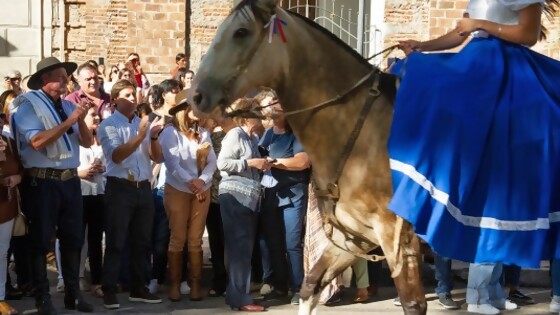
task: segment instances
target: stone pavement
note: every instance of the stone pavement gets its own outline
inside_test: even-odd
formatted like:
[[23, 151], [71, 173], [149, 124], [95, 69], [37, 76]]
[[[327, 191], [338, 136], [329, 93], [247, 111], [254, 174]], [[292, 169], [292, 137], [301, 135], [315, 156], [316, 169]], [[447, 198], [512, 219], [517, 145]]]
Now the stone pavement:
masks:
[[[163, 304], [146, 305], [148, 304], [131, 303], [127, 301], [127, 293], [118, 294], [121, 305], [121, 309], [114, 311], [108, 311], [103, 308], [101, 299], [94, 298], [86, 293], [86, 298], [96, 306], [95, 314], [104, 314], [108, 313], [125, 314], [172, 314], [177, 315], [181, 314], [206, 315], [238, 314], [242, 312], [232, 312], [224, 303], [224, 298], [207, 298], [200, 302], [192, 302], [187, 299], [173, 304], [167, 300], [165, 294], [159, 294], [164, 300]], [[340, 305], [331, 307], [320, 306], [318, 314], [371, 314], [375, 313], [392, 314], [403, 314], [402, 310], [391, 303], [395, 293], [394, 288], [382, 287], [379, 295], [370, 302], [365, 304], [351, 304], [350, 299], [353, 294], [347, 294]], [[527, 292], [537, 301], [537, 305], [527, 306], [507, 313], [512, 315], [523, 314], [548, 314], [549, 289], [530, 288], [523, 291]], [[427, 295], [429, 305], [428, 314], [454, 314], [458, 315], [467, 314], [464, 302], [464, 283], [461, 287], [453, 292], [455, 298], [463, 304], [460, 311], [445, 311], [438, 305], [433, 293]], [[297, 315], [297, 307], [288, 304], [280, 305], [270, 305], [266, 314], [275, 315]], [[34, 313], [33, 301], [30, 297], [20, 301], [12, 301], [12, 305], [18, 309], [21, 314], [30, 314]], [[67, 311], [63, 309], [62, 294], [53, 292], [53, 298], [55, 305], [61, 314], [79, 314], [74, 311]], [[433, 287], [426, 289], [433, 291]]]
[[[87, 292], [83, 293], [87, 300], [95, 306], [95, 314], [141, 314], [206, 315], [244, 314], [244, 312], [233, 311], [226, 305], [223, 298], [207, 298], [199, 302], [192, 302], [185, 296], [181, 302], [173, 303], [167, 300], [165, 287], [159, 295], [163, 299], [163, 303], [152, 305], [128, 302], [128, 293], [122, 293], [118, 295], [121, 306], [119, 310], [110, 311], [103, 308], [102, 299], [96, 298]], [[403, 314], [402, 309], [393, 305], [393, 299], [397, 295], [388, 270], [385, 264], [380, 277], [380, 286], [379, 295], [371, 299], [369, 303], [361, 304], [353, 304], [351, 300], [354, 293], [354, 289], [348, 289], [342, 302], [335, 306], [327, 307], [321, 305], [317, 314], [340, 314], [344, 315], [381, 313], [386, 314]], [[548, 310], [550, 298], [550, 280], [548, 274], [548, 262], [543, 262], [541, 269], [527, 270], [522, 271], [521, 279], [523, 292], [533, 297], [537, 304], [530, 306], [524, 306], [517, 310], [506, 312], [512, 315], [524, 314], [539, 315], [550, 314]], [[457, 315], [472, 314], [466, 312], [465, 295], [466, 280], [468, 275], [468, 263], [453, 261], [452, 268], [454, 272], [456, 290], [453, 291], [454, 298], [462, 304], [461, 310], [455, 311], [448, 311], [439, 306], [434, 291], [435, 283], [433, 265], [423, 264], [423, 281], [428, 302], [428, 314], [453, 314]], [[269, 307], [266, 314], [275, 315], [297, 315], [298, 307], [289, 304], [289, 299], [274, 303], [261, 301], [258, 292], [259, 287], [255, 285], [252, 289], [257, 302]], [[57, 274], [51, 265], [49, 271], [49, 278], [51, 285], [51, 292], [55, 306], [61, 314], [80, 314], [75, 311], [68, 311], [63, 308], [63, 293], [56, 293]], [[8, 301], [22, 314], [31, 314], [36, 313], [33, 298], [25, 298], [19, 301]], [[208, 243], [206, 237], [203, 243], [204, 257], [203, 286], [208, 288], [211, 277]]]
[[[95, 306], [95, 314], [113, 313], [118, 314], [143, 314], [206, 315], [239, 314], [243, 312], [232, 312], [224, 302], [224, 298], [206, 298], [200, 302], [191, 302], [186, 296], [181, 302], [171, 303], [166, 298], [165, 288], [159, 295], [163, 299], [163, 303], [151, 305], [128, 302], [128, 293], [121, 293], [118, 297], [122, 307], [118, 310], [108, 311], [103, 308], [101, 299], [91, 296], [88, 292], [84, 292], [84, 296]], [[403, 314], [402, 309], [391, 304], [397, 292], [392, 285], [388, 270], [384, 269], [381, 279], [381, 286], [379, 295], [366, 304], [352, 304], [351, 299], [354, 293], [353, 289], [348, 289], [342, 302], [336, 306], [329, 307], [320, 306], [318, 314], [371, 314], [375, 313], [392, 314]], [[437, 300], [433, 292], [435, 284], [432, 266], [424, 265], [423, 272], [429, 307], [428, 314], [454, 314], [458, 315], [469, 314], [464, 303], [466, 282], [461, 276], [464, 271], [465, 264], [454, 263], [456, 290], [453, 291], [454, 298], [462, 304], [462, 309], [457, 311], [449, 311], [445, 310], [437, 304]], [[524, 314], [549, 314], [548, 309], [550, 298], [550, 288], [528, 287], [530, 288], [521, 288], [523, 292], [532, 296], [538, 304], [522, 307], [518, 310], [506, 312], [511, 315]], [[289, 299], [272, 303], [262, 302], [258, 296], [258, 286], [254, 286], [253, 291], [257, 301], [268, 307], [267, 315], [297, 315], [298, 308], [289, 304]], [[61, 314], [79, 314], [74, 311], [63, 310], [63, 294], [56, 292], [56, 274], [49, 270], [49, 276], [51, 283], [51, 292], [55, 305]], [[11, 304], [19, 310], [21, 314], [30, 314], [35, 313], [33, 299], [28, 297], [20, 301], [10, 301]], [[206, 264], [203, 279], [210, 279], [210, 266]], [[548, 276], [542, 271], [537, 273], [547, 278], [540, 281], [548, 281]]]

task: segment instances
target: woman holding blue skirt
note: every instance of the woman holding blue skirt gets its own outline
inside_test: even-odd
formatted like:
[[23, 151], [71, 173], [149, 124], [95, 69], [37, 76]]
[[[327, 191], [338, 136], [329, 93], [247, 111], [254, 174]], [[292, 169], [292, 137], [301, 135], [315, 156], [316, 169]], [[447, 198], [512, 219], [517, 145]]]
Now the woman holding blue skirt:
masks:
[[[399, 44], [408, 56], [391, 70], [400, 77], [401, 82], [397, 97], [389, 147], [395, 194], [388, 208], [414, 225], [416, 233], [426, 240], [439, 255], [476, 263], [503, 263], [529, 267], [538, 267], [542, 259], [560, 258], [558, 227], [560, 219], [560, 62], [528, 49], [544, 36], [541, 21], [542, 12], [554, 13], [559, 2], [555, 0], [470, 0], [465, 17], [458, 22], [456, 29], [441, 37], [427, 42], [406, 41]], [[470, 34], [474, 38], [458, 53], [420, 53], [448, 49], [459, 46], [468, 39]]]

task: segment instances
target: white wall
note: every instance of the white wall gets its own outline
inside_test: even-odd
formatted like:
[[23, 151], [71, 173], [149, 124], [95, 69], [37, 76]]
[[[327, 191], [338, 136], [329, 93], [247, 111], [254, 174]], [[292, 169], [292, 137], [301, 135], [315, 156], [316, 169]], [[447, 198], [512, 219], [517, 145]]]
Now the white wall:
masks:
[[[0, 74], [4, 74], [11, 69], [20, 70], [24, 76], [34, 72], [36, 63], [45, 55], [46, 50], [50, 56], [51, 43], [50, 45], [50, 33], [52, 14], [52, 4], [51, 0], [0, 0], [0, 6], [3, 10], [2, 19], [0, 19]], [[46, 30], [48, 36], [43, 36], [43, 24], [48, 26]]]

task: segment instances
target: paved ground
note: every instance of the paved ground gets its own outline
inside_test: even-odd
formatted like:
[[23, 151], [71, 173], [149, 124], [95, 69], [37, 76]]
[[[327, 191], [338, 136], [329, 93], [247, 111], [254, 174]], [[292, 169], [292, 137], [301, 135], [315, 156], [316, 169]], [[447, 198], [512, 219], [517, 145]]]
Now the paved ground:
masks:
[[[177, 314], [210, 315], [235, 314], [240, 312], [232, 312], [224, 303], [224, 298], [207, 298], [200, 302], [192, 302], [185, 298], [181, 302], [173, 303], [167, 301], [165, 291], [159, 294], [164, 300], [162, 304], [150, 305], [127, 302], [128, 297], [127, 293], [118, 294], [122, 309], [115, 311], [108, 311], [103, 308], [101, 299], [95, 298], [88, 293], [84, 293], [85, 297], [96, 306], [95, 314], [115, 313], [130, 314]], [[391, 284], [388, 271], [384, 270], [381, 281], [382, 285], [379, 295], [366, 304], [351, 304], [351, 298], [353, 294], [352, 288], [347, 292], [343, 301], [339, 305], [331, 307], [320, 306], [319, 314], [371, 314], [375, 313], [392, 314], [403, 314], [402, 310], [392, 304], [393, 299], [397, 294]], [[424, 278], [429, 306], [428, 314], [469, 314], [464, 303], [466, 282], [460, 277], [461, 270], [456, 270], [456, 285], [457, 289], [453, 291], [454, 298], [462, 303], [462, 309], [458, 311], [445, 311], [437, 303], [433, 290], [435, 284], [433, 280], [433, 272], [430, 267], [424, 266]], [[549, 314], [548, 307], [550, 292], [550, 288], [523, 288], [524, 292], [530, 294], [538, 304], [524, 307], [517, 310], [508, 312], [508, 314]], [[297, 315], [297, 306], [291, 306], [287, 300], [273, 303], [261, 302], [268, 307], [267, 315]], [[51, 290], [54, 302], [61, 314], [72, 314], [77, 312], [63, 310], [62, 293], [55, 293], [56, 276], [54, 272], [49, 272], [52, 286]], [[12, 305], [24, 314], [30, 314], [35, 312], [32, 298], [25, 298], [20, 301], [11, 301]], [[205, 279], [210, 279], [209, 266], [205, 265]], [[254, 286], [256, 301], [260, 300], [257, 296], [258, 286]]]
[[[126, 314], [192, 314], [209, 315], [234, 314], [240, 312], [232, 312], [224, 303], [223, 298], [208, 298], [200, 302], [191, 302], [186, 299], [177, 303], [172, 303], [164, 299], [163, 304], [151, 305], [132, 303], [127, 302], [127, 295], [123, 293], [119, 295], [122, 308], [117, 311], [108, 311], [103, 309], [101, 300], [86, 295], [89, 301], [96, 305], [96, 314], [102, 314], [112, 312]], [[319, 314], [371, 314], [375, 313], [392, 314], [403, 314], [400, 308], [393, 306], [392, 302], [395, 292], [393, 288], [386, 287], [381, 290], [380, 295], [367, 304], [350, 304], [350, 293], [340, 305], [331, 307], [320, 306]], [[548, 314], [548, 300], [549, 290], [532, 288], [525, 290], [534, 297], [538, 304], [521, 308], [517, 310], [508, 312], [508, 314]], [[464, 303], [460, 311], [445, 311], [436, 302], [433, 294], [428, 294], [429, 306], [428, 314], [468, 314]], [[270, 305], [266, 314], [275, 315], [297, 315], [297, 306], [287, 305]], [[27, 298], [11, 304], [24, 314], [30, 314], [34, 312], [32, 298]], [[77, 312], [62, 310], [62, 294], [54, 293], [53, 298], [61, 314], [71, 314]], [[464, 302], [464, 289], [459, 289], [453, 292], [458, 301]], [[165, 294], [160, 295], [165, 299]]]
[[[204, 315], [241, 314], [237, 311], [232, 312], [225, 303], [223, 298], [207, 298], [199, 302], [191, 302], [186, 296], [181, 302], [171, 303], [166, 299], [165, 287], [159, 295], [164, 301], [160, 304], [151, 305], [128, 302], [128, 293], [121, 293], [118, 297], [122, 307], [114, 312], [103, 309], [102, 300], [84, 291], [84, 295], [95, 307], [95, 314], [117, 313], [126, 314], [145, 314]], [[402, 309], [393, 305], [392, 301], [396, 294], [388, 269], [384, 267], [380, 276], [381, 289], [378, 296], [371, 299], [370, 303], [362, 304], [353, 304], [351, 300], [354, 291], [349, 289], [340, 305], [330, 307], [320, 306], [318, 314], [372, 314], [376, 313], [389, 314], [403, 314]], [[548, 271], [548, 263], [543, 262], [542, 268], [533, 270], [523, 270], [521, 278], [524, 293], [531, 295], [537, 303], [536, 305], [526, 306], [514, 311], [506, 312], [511, 315], [524, 314], [539, 315], [550, 314], [548, 310], [550, 298], [550, 291]], [[462, 309], [457, 311], [448, 311], [441, 308], [437, 303], [437, 299], [433, 293], [435, 284], [433, 265], [423, 264], [423, 276], [428, 302], [428, 314], [469, 314], [464, 303], [465, 295], [466, 278], [468, 274], [468, 264], [454, 261], [453, 266], [455, 277], [455, 285], [457, 289], [453, 291], [454, 298], [462, 304]], [[268, 307], [266, 314], [275, 315], [297, 315], [298, 306], [289, 305], [289, 300], [270, 303], [262, 302], [257, 293], [259, 287], [255, 285], [253, 290], [256, 301]], [[61, 314], [79, 314], [74, 311], [68, 311], [63, 308], [63, 294], [56, 292], [56, 273], [51, 267], [49, 274], [51, 285], [51, 292], [55, 306]], [[23, 314], [30, 314], [35, 313], [33, 298], [25, 298], [22, 300], [9, 302]], [[208, 286], [207, 280], [212, 278], [208, 254], [207, 241], [204, 241], [204, 264], [203, 285]], [[14, 274], [12, 279], [16, 279]]]

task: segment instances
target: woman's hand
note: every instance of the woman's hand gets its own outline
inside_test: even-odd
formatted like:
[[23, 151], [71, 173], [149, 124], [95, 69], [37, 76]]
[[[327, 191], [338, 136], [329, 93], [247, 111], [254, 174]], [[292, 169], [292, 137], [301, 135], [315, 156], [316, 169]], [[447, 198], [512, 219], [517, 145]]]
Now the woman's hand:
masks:
[[195, 194], [197, 201], [201, 203], [205, 201], [206, 199], [206, 198], [202, 193], [199, 193]]
[[399, 44], [399, 49], [400, 49], [406, 54], [404, 55], [408, 55], [414, 51], [418, 51], [421, 50], [421, 46], [422, 42], [414, 40], [408, 40], [404, 41], [400, 41]]
[[8, 176], [3, 179], [3, 182], [4, 186], [11, 188], [15, 187], [17, 185], [21, 182], [22, 178], [21, 175], [15, 174], [17, 175], [14, 175]]
[[268, 159], [264, 158], [255, 158], [247, 160], [247, 165], [250, 167], [258, 169], [262, 171], [265, 171], [270, 169], [271, 167], [271, 163], [266, 160]]
[[89, 180], [91, 180], [97, 173], [98, 175], [98, 171], [96, 166], [92, 166], [89, 168], [78, 171], [78, 177], [82, 179]]
[[189, 189], [190, 190], [194, 193], [196, 194], [201, 193], [204, 187], [205, 183], [204, 181], [198, 178], [196, 178], [188, 183], [187, 185]]
[[467, 18], [463, 18], [458, 22], [456, 27], [455, 30], [459, 35], [463, 36], [467, 36], [471, 33], [480, 29], [479, 24], [480, 26], [479, 20], [475, 19]]

